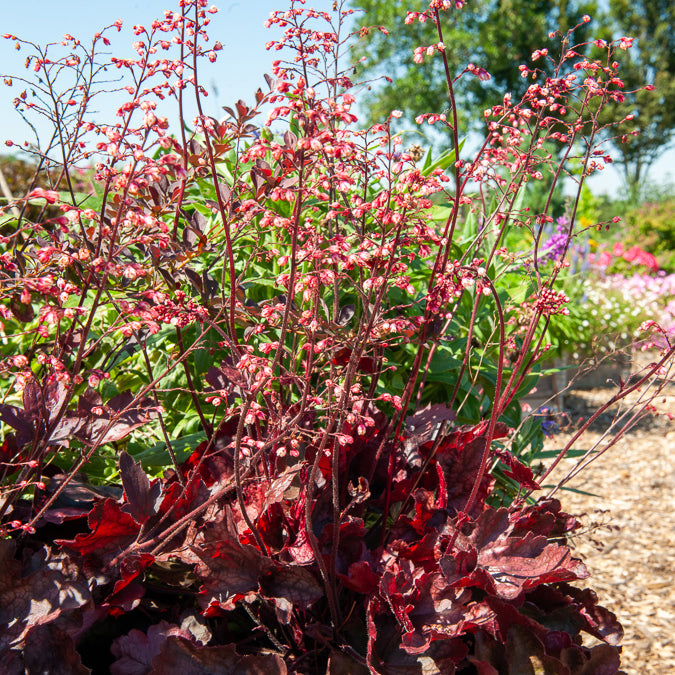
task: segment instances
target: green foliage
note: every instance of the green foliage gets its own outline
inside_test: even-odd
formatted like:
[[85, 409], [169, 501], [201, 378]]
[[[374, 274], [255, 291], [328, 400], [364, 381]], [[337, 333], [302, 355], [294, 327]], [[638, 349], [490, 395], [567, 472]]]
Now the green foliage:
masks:
[[623, 239], [628, 245], [637, 244], [656, 257], [661, 269], [670, 272], [675, 272], [675, 196], [656, 201], [645, 202], [639, 206], [633, 208], [626, 213], [624, 220]]
[[[595, 12], [595, 1], [539, 0], [478, 0], [466, 4], [461, 10], [442, 15], [447, 57], [452, 78], [458, 76], [469, 62], [486, 69], [493, 77], [485, 82], [471, 76], [457, 82], [456, 96], [461, 130], [483, 127], [482, 109], [501, 103], [505, 91], [511, 92], [515, 101], [522, 96], [530, 83], [521, 76], [518, 66], [528, 61], [534, 50], [549, 44], [553, 55], [556, 51], [548, 37], [549, 32], [559, 29], [564, 31], [578, 24], [583, 14]], [[380, 0], [353, 0], [351, 4], [364, 11], [357, 21], [357, 27], [385, 26], [389, 33], [389, 37], [374, 29], [363, 35], [356, 46], [355, 57], [368, 59], [358, 67], [363, 78], [377, 78], [384, 75], [391, 79], [382, 85], [376, 83], [361, 103], [366, 107], [370, 122], [380, 122], [394, 109], [401, 108], [408, 122], [422, 112], [447, 113], [449, 104], [445, 74], [441, 60], [425, 58], [421, 64], [415, 64], [412, 57], [415, 48], [438, 42], [436, 28], [430, 21], [407, 24], [398, 4]], [[414, 0], [405, 6], [410, 11], [422, 11], [428, 8], [428, 1]], [[577, 30], [576, 40], [584, 41], [584, 26]]]
[[[618, 126], [618, 135], [613, 142], [631, 198], [635, 202], [644, 188], [648, 170], [669, 144], [675, 132], [675, 4], [670, 0], [611, 0], [609, 16], [605, 18], [608, 39], [623, 35], [635, 38], [635, 48], [614, 55], [620, 64], [620, 76], [627, 92], [625, 100], [610, 102], [601, 115], [601, 120], [620, 120], [631, 114], [634, 118]], [[653, 86], [653, 90], [643, 89], [645, 85]], [[640, 132], [633, 136], [632, 131]]]

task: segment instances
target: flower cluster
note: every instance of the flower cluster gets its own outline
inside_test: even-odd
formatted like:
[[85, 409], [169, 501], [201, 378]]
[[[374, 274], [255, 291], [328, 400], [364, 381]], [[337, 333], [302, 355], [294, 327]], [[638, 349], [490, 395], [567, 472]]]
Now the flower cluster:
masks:
[[630, 264], [630, 266], [641, 266], [652, 272], [658, 271], [659, 267], [658, 263], [654, 255], [644, 250], [637, 245], [626, 248], [622, 242], [615, 242], [610, 250], [601, 250], [589, 254], [588, 258], [590, 263], [604, 270], [609, 271], [615, 270], [618, 266], [617, 261], [624, 261]]

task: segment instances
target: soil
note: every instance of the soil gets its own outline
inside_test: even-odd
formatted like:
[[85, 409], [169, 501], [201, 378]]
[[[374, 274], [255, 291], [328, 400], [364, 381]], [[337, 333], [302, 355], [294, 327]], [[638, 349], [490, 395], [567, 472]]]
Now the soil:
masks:
[[[557, 492], [565, 511], [580, 517], [583, 527], [575, 533], [573, 540], [575, 555], [583, 559], [591, 574], [590, 578], [578, 585], [595, 589], [601, 604], [616, 614], [624, 628], [622, 668], [628, 675], [660, 675], [675, 674], [675, 513], [674, 505], [675, 467], [675, 416], [675, 384], [670, 383], [655, 402], [655, 413], [642, 420], [617, 443], [595, 458], [592, 464], [567, 483], [567, 488]], [[612, 395], [611, 389], [595, 389], [588, 391], [573, 391], [565, 397], [565, 410], [570, 420], [570, 428], [547, 439], [547, 449], [564, 447], [579, 417], [586, 418]], [[607, 439], [603, 434], [615, 421], [614, 410], [599, 419], [576, 447], [587, 449], [596, 446], [602, 448]], [[564, 459], [549, 478], [554, 485], [577, 465], [578, 459]]]

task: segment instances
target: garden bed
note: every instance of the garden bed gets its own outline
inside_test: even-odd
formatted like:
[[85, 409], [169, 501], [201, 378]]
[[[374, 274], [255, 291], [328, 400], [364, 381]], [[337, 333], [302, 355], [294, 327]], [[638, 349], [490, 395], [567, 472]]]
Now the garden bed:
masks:
[[626, 381], [635, 370], [634, 359], [630, 353], [620, 352], [607, 357], [601, 358], [589, 357], [579, 362], [566, 355], [551, 362], [543, 364], [542, 371], [553, 370], [559, 371], [541, 377], [535, 390], [524, 399], [534, 410], [545, 405], [560, 411], [567, 409], [565, 398], [574, 390], [586, 390], [616, 386], [622, 379]]
[[[675, 514], [672, 509], [672, 493], [675, 480], [675, 460], [671, 451], [675, 444], [675, 421], [669, 420], [666, 413], [675, 413], [675, 387], [671, 386], [657, 406], [659, 414], [645, 419], [616, 445], [596, 460], [592, 470], [582, 472], [569, 486], [592, 495], [568, 491], [559, 493], [566, 511], [582, 515], [583, 528], [574, 538], [575, 553], [583, 559], [592, 575], [592, 586], [598, 594], [600, 603], [615, 613], [624, 627], [622, 667], [627, 674], [659, 675], [675, 671], [675, 587], [672, 582], [675, 572], [672, 550], [675, 545]], [[607, 389], [596, 389], [586, 391], [576, 390], [566, 396], [567, 413], [573, 419], [586, 416], [606, 399]], [[611, 418], [605, 415], [584, 438], [584, 447], [590, 447], [599, 439]], [[561, 433], [547, 440], [547, 448], [559, 448], [568, 439], [568, 433]], [[551, 478], [556, 482], [574, 465], [575, 460], [565, 460]]]

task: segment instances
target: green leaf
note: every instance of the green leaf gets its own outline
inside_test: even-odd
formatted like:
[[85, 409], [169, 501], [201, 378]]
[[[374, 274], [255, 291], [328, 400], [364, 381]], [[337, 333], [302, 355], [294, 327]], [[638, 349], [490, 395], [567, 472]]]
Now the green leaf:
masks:
[[[437, 159], [426, 166], [426, 160], [425, 165], [421, 171], [421, 174], [428, 177], [432, 172], [438, 168], [445, 170], [452, 164], [454, 164], [455, 158], [455, 149], [451, 148], [444, 153]], [[460, 152], [463, 147], [465, 140], [462, 140], [459, 145]]]
[[[538, 460], [551, 459], [556, 458], [560, 454], [561, 450], [542, 450], [532, 454], [532, 458]], [[570, 449], [565, 454], [565, 458], [574, 458], [583, 456], [589, 451], [581, 449]], [[591, 452], [594, 454], [599, 451], [595, 450]]]
[[[144, 466], [151, 467], [163, 467], [171, 463], [165, 441], [160, 441], [149, 448], [139, 451], [135, 450], [136, 444], [129, 444], [129, 451], [136, 461], [141, 461]], [[185, 435], [171, 441], [171, 446], [179, 462], [183, 462], [199, 444], [207, 439], [206, 435], [204, 431], [200, 431], [195, 433]]]
[[[600, 498], [600, 495], [582, 490], [580, 489], [563, 486], [559, 488], [561, 490], [592, 497], [596, 498]], [[543, 485], [541, 489], [551, 489], [558, 486], [552, 485]]]

